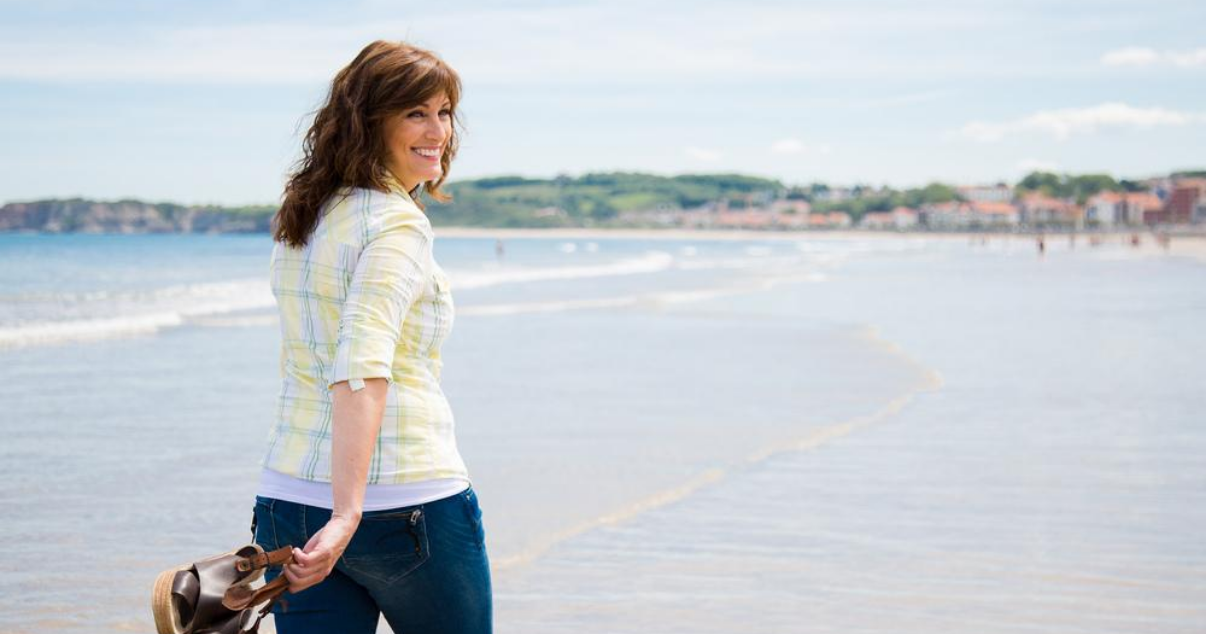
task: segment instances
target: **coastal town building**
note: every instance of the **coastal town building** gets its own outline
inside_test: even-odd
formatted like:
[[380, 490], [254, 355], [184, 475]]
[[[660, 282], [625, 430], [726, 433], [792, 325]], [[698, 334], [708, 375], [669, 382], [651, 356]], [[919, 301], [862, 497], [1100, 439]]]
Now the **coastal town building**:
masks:
[[1019, 210], [1010, 202], [978, 202], [951, 201], [942, 203], [923, 204], [920, 210], [920, 223], [930, 228], [937, 229], [1003, 228], [1012, 227], [1019, 225]]
[[914, 228], [918, 225], [919, 219], [919, 215], [916, 210], [906, 207], [901, 206], [894, 209], [890, 212], [892, 221], [895, 227], [901, 230]]
[[852, 226], [852, 221], [851, 217], [847, 212], [835, 211], [825, 215], [829, 228], [848, 228]]
[[1019, 224], [1020, 216], [1018, 208], [1008, 201], [980, 201], [970, 203], [973, 215], [973, 224], [989, 227], [1014, 227]]
[[1145, 192], [1111, 192], [1107, 191], [1094, 195], [1087, 200], [1085, 208], [1085, 222], [1087, 227], [1139, 226], [1163, 222], [1165, 205], [1156, 194]]
[[863, 228], [882, 230], [906, 230], [916, 227], [918, 223], [918, 214], [915, 210], [902, 206], [896, 208], [889, 212], [869, 212], [863, 216], [859, 226]]
[[1019, 211], [1019, 219], [1022, 224], [1033, 227], [1052, 226], [1069, 226], [1077, 228], [1083, 227], [1084, 221], [1083, 210], [1072, 201], [1053, 197], [1037, 192], [1024, 194], [1018, 201]]
[[1157, 220], [1155, 224], [1169, 223], [1174, 224], [1187, 224], [1192, 222], [1195, 208], [1200, 200], [1206, 197], [1206, 179], [1196, 178], [1181, 179], [1174, 182], [1164, 209], [1161, 214], [1156, 214]]
[[949, 201], [951, 202], [925, 204], [920, 207], [920, 220], [922, 225], [934, 229], [961, 229], [971, 227], [974, 219], [971, 204], [959, 201]]
[[771, 202], [769, 206], [749, 207], [737, 210], [725, 208], [716, 212], [711, 222], [712, 226], [720, 228], [765, 230], [770, 229], [801, 229], [809, 227], [811, 207], [807, 201], [781, 199]]
[[1132, 192], [1124, 194], [1124, 203], [1123, 216], [1125, 224], [1135, 226], [1146, 225], [1145, 218], [1150, 214], [1158, 213], [1163, 207], [1164, 203], [1156, 194], [1147, 192]]
[[1123, 194], [1116, 192], [1107, 191], [1094, 195], [1087, 200], [1085, 210], [1085, 221], [1087, 226], [1109, 227], [1119, 224], [1126, 224], [1125, 201]]
[[936, 229], [960, 227], [970, 223], [970, 214], [961, 213], [966, 206], [958, 200], [944, 203], [929, 203], [921, 205], [919, 209], [921, 224], [926, 227]]
[[859, 228], [879, 230], [890, 229], [895, 229], [892, 220], [892, 216], [891, 212], [868, 212], [863, 215], [859, 223]]
[[1148, 191], [1101, 191], [1088, 197], [1082, 206], [1071, 197], [1059, 197], [1038, 191], [1017, 192], [1005, 184], [956, 186], [957, 199], [945, 202], [926, 203], [914, 208], [899, 206], [889, 211], [869, 211], [857, 217], [845, 210], [818, 212], [813, 208], [824, 200], [851, 196], [857, 200], [895, 195], [891, 190], [866, 186], [832, 189], [814, 184], [810, 194], [792, 195], [796, 190], [778, 190], [773, 194], [748, 194], [735, 198], [720, 198], [687, 210], [664, 204], [648, 210], [619, 212], [617, 219], [625, 224], [706, 229], [732, 229], [781, 231], [843, 229], [856, 225], [863, 229], [900, 231], [921, 228], [933, 230], [1087, 230], [1206, 222], [1206, 178], [1170, 177], [1145, 181], [1140, 184], [1153, 188]]

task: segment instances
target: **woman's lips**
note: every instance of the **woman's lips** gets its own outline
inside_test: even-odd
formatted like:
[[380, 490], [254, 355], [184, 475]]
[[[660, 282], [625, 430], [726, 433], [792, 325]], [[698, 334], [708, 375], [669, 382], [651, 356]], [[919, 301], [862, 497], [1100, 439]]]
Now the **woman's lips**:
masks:
[[424, 159], [432, 161], [439, 161], [440, 157], [440, 152], [438, 148], [433, 148], [429, 149], [425, 148], [415, 148], [411, 151]]

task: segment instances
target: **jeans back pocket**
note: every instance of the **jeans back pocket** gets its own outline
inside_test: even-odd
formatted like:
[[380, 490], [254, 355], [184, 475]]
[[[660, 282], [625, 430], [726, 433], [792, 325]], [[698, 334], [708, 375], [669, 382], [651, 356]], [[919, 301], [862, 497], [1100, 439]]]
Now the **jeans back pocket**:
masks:
[[365, 514], [341, 559], [348, 573], [354, 578], [362, 576], [384, 583], [396, 582], [416, 569], [428, 559], [430, 554], [426, 526], [426, 518], [421, 508]]

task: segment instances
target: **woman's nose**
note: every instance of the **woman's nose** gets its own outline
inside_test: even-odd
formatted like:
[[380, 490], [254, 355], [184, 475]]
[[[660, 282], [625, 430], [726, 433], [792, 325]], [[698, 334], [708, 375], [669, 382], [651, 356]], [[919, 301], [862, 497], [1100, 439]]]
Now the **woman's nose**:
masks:
[[434, 141], [443, 141], [447, 133], [443, 122], [438, 119], [428, 121], [426, 133], [428, 138]]

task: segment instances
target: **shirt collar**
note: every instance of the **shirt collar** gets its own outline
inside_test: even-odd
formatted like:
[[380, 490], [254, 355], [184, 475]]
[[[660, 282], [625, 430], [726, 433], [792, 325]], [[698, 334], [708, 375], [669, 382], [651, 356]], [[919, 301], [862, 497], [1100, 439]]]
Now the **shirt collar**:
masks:
[[413, 198], [410, 193], [397, 179], [392, 173], [386, 170], [382, 178], [382, 181], [390, 192], [399, 193], [405, 196], [413, 202]]

